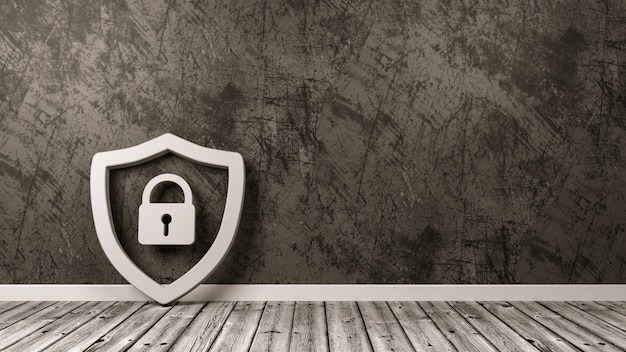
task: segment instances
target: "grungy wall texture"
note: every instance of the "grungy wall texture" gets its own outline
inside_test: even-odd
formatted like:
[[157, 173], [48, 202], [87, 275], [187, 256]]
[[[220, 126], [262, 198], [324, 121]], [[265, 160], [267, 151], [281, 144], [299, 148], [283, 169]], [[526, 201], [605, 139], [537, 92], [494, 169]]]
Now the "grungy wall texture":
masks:
[[[241, 152], [246, 162], [248, 184], [242, 223], [235, 247], [209, 282], [232, 283], [626, 283], [626, 63], [626, 6], [623, 1], [480, 0], [366, 1], [355, 0], [159, 1], [123, 0], [5, 0], [0, 7], [0, 283], [124, 283], [101, 251], [93, 226], [89, 194], [89, 165], [94, 152], [128, 147], [169, 131], [204, 146]], [[227, 174], [168, 155], [152, 163], [114, 172], [111, 178], [115, 225], [124, 248], [146, 271], [162, 282], [172, 281], [196, 261], [210, 245], [221, 218]], [[199, 242], [185, 248], [143, 247], [136, 242], [137, 211], [143, 187], [152, 176], [164, 172], [180, 173], [193, 187], [198, 209]], [[181, 199], [176, 187], [160, 189], [160, 199]]]

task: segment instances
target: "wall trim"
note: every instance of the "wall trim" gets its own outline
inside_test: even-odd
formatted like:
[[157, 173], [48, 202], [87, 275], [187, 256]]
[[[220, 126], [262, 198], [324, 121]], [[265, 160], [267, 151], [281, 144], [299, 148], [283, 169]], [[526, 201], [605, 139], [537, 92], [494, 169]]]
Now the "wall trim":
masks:
[[[614, 284], [586, 285], [399, 285], [380, 285], [358, 284], [350, 285], [338, 284], [312, 285], [264, 284], [203, 284], [182, 298], [181, 301], [525, 301], [626, 301], [626, 285]], [[151, 299], [130, 285], [98, 285], [94, 284], [76, 285], [0, 285], [0, 301], [150, 301]]]

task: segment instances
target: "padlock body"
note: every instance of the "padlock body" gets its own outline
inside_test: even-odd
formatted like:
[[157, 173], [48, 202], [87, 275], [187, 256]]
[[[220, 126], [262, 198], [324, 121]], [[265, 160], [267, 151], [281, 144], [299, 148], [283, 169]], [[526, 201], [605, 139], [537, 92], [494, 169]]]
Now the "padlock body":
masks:
[[[138, 240], [141, 245], [190, 245], [194, 243], [195, 239], [195, 208], [193, 204], [189, 203], [148, 203], [146, 204], [141, 204], [139, 208], [138, 231]], [[167, 237], [165, 234], [165, 225], [162, 219], [165, 214], [169, 214], [171, 219], [167, 226]]]

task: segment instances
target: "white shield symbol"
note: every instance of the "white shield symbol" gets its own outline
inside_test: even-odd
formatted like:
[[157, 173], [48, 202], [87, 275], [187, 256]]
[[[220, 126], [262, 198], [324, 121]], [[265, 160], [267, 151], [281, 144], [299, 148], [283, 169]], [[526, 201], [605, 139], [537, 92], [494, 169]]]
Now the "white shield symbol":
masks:
[[[188, 293], [205, 280], [217, 267], [225, 257], [233, 243], [236, 235], [242, 210], [245, 186], [245, 171], [243, 157], [238, 153], [218, 150], [200, 146], [172, 134], [168, 133], [136, 146], [117, 150], [96, 153], [92, 159], [90, 181], [91, 202], [95, 227], [99, 241], [107, 257], [119, 273], [130, 283], [145, 294], [161, 304], [166, 304], [174, 301]], [[189, 271], [169, 285], [163, 285], [155, 281], [136, 266], [123, 249], [118, 239], [113, 223], [109, 193], [109, 170], [137, 165], [170, 153], [200, 164], [228, 170], [228, 181], [226, 201], [224, 213], [218, 233], [209, 250]]]

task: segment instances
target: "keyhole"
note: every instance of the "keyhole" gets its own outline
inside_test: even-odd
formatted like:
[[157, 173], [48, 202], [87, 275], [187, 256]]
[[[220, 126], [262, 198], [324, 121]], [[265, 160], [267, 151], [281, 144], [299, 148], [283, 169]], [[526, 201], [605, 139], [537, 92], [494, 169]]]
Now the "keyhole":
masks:
[[164, 225], [164, 236], [168, 236], [169, 227], [169, 223], [172, 221], [172, 217], [168, 214], [164, 214], [161, 219]]

